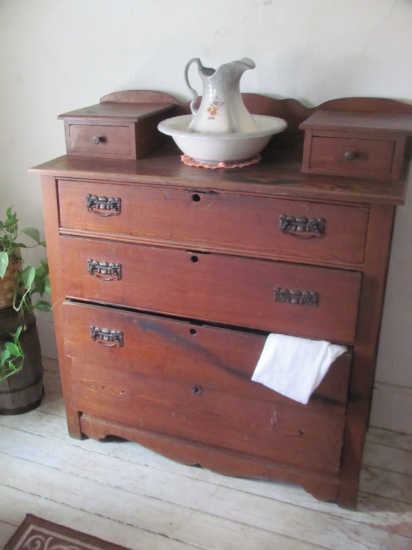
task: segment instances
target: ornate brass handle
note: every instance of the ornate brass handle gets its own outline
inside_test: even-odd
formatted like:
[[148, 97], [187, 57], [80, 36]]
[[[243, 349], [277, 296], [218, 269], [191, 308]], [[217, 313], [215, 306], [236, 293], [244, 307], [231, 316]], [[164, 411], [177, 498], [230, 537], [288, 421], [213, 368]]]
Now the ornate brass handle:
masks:
[[324, 218], [313, 218], [299, 217], [283, 214], [279, 218], [279, 227], [282, 232], [296, 238], [307, 239], [319, 237], [325, 233], [326, 221]]
[[276, 287], [273, 292], [274, 294], [274, 302], [282, 302], [291, 304], [306, 305], [318, 305], [319, 297], [318, 292], [312, 291], [292, 290], [285, 288]]
[[122, 279], [122, 266], [120, 263], [116, 263], [103, 261], [99, 261], [91, 259], [87, 260], [89, 274], [103, 281], [116, 281]]
[[120, 331], [116, 330], [110, 330], [106, 328], [100, 328], [96, 326], [90, 326], [90, 331], [91, 339], [95, 342], [106, 347], [122, 347], [124, 344], [124, 333]]
[[108, 197], [102, 196], [98, 197], [97, 195], [87, 194], [86, 197], [86, 206], [88, 211], [93, 213], [101, 217], [104, 217], [120, 215], [121, 211], [121, 205], [122, 199], [119, 197]]

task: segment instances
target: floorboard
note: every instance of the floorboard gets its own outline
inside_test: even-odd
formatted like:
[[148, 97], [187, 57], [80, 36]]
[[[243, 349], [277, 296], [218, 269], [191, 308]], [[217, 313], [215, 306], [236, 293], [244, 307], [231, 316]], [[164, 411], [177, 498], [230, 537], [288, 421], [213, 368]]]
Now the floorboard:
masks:
[[45, 398], [39, 408], [25, 415], [0, 417], [0, 549], [29, 512], [136, 550], [232, 550], [306, 549], [361, 550], [365, 549], [412, 550], [412, 436], [371, 428], [368, 433], [364, 456], [358, 507], [357, 511], [344, 510], [335, 505], [321, 502], [293, 484], [260, 481], [222, 476], [211, 471], [179, 464], [133, 443], [116, 441], [99, 442], [91, 440], [78, 441], [68, 437], [57, 361], [45, 360]]

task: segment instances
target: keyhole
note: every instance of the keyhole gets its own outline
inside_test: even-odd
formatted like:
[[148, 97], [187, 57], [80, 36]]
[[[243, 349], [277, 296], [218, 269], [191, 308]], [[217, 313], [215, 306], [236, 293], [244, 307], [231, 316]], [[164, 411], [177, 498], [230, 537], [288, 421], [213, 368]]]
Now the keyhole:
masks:
[[196, 193], [192, 195], [192, 201], [196, 202], [200, 202], [201, 198], [199, 194]]
[[192, 328], [191, 327], [189, 331], [191, 335], [196, 335], [197, 333], [196, 329]]
[[191, 393], [198, 396], [201, 395], [203, 392], [203, 388], [199, 385], [194, 385], [191, 390], [193, 392]]
[[191, 259], [190, 257], [192, 263], [197, 263], [199, 260], [198, 256], [194, 255], [192, 257], [191, 255]]

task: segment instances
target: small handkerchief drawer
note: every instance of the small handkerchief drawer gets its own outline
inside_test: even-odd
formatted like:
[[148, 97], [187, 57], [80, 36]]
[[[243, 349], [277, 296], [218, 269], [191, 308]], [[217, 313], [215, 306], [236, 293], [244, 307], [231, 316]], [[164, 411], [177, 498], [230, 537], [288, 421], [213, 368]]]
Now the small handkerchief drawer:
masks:
[[67, 155], [87, 157], [116, 159], [123, 160], [134, 160], [142, 157], [159, 145], [163, 138], [157, 130], [157, 125], [173, 107], [168, 104], [119, 104], [112, 102], [102, 103], [60, 115], [58, 118], [64, 120]]
[[412, 116], [398, 113], [385, 113], [346, 111], [339, 111], [320, 109], [314, 113], [299, 126], [305, 131], [304, 149], [302, 165], [302, 171], [309, 173], [347, 176], [381, 180], [398, 180], [404, 176], [406, 162], [408, 140], [412, 133]]
[[353, 176], [366, 176], [391, 179], [391, 175], [396, 142], [387, 140], [360, 139], [356, 134], [351, 137], [335, 135], [325, 135], [317, 135], [312, 137], [311, 146], [307, 167], [308, 172]]

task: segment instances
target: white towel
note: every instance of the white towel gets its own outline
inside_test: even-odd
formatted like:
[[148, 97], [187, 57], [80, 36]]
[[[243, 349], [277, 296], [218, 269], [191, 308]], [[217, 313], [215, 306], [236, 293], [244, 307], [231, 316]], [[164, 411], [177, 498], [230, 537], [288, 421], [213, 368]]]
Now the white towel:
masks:
[[335, 345], [325, 341], [320, 341], [277, 334], [269, 334], [252, 377], [253, 381], [258, 382], [285, 396], [305, 404], [309, 401], [310, 396], [320, 383], [334, 360], [348, 350], [345, 346]]

